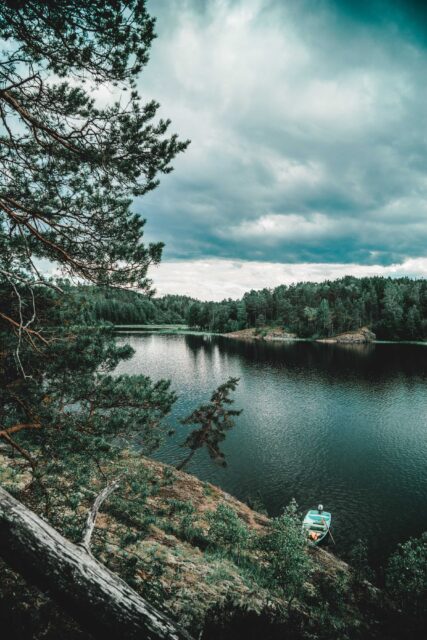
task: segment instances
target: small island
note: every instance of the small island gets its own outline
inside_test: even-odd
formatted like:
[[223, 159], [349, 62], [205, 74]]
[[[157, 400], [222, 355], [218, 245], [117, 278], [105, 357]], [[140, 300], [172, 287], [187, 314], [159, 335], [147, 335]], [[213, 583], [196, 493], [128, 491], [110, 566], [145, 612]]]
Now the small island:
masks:
[[281, 327], [262, 327], [260, 328], [248, 328], [222, 334], [224, 337], [251, 341], [255, 340], [260, 341], [260, 340], [271, 341], [291, 341], [299, 339], [295, 334], [287, 331]]
[[376, 334], [371, 331], [368, 327], [361, 327], [360, 329], [353, 331], [343, 333], [327, 338], [318, 339], [317, 342], [336, 344], [359, 344], [370, 343], [376, 340]]
[[318, 342], [330, 344], [364, 344], [376, 341], [376, 334], [371, 331], [368, 327], [362, 327], [356, 330], [346, 332], [333, 336], [325, 338], [299, 338], [296, 334], [289, 331], [282, 327], [262, 327], [258, 328], [249, 328], [222, 334], [225, 337], [239, 340], [252, 341], [285, 342], [301, 340], [312, 340]]

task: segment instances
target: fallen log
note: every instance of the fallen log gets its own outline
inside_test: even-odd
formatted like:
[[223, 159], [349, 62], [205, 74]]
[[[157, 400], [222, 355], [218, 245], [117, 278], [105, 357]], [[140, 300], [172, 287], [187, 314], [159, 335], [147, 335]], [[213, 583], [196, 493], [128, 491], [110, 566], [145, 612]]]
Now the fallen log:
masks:
[[86, 546], [73, 544], [28, 508], [0, 487], [0, 555], [5, 562], [30, 582], [45, 591], [83, 627], [90, 631], [95, 638], [137, 640], [191, 640], [189, 635], [165, 615], [151, 605], [119, 577], [94, 558]]

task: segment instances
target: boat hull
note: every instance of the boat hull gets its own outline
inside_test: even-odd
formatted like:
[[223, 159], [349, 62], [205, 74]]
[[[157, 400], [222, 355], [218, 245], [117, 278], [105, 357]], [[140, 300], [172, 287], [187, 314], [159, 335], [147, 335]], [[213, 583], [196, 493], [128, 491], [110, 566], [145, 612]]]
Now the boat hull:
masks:
[[331, 514], [325, 511], [311, 510], [307, 512], [307, 513], [304, 519], [302, 527], [302, 532], [307, 538], [308, 543], [314, 546], [317, 546], [327, 539], [331, 523]]

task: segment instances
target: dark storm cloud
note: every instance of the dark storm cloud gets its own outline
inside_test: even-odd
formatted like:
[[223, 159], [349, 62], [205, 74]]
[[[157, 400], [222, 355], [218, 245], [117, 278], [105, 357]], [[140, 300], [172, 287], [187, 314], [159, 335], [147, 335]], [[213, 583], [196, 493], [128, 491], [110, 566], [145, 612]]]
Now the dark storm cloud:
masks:
[[166, 241], [168, 259], [226, 258], [276, 262], [331, 262], [387, 265], [427, 254], [427, 9], [419, 2], [388, 2], [312, 1], [279, 2], [255, 0], [230, 1], [222, 0], [201, 1], [155, 0], [148, 7], [158, 18], [159, 36], [140, 86], [145, 96], [158, 98], [164, 114], [173, 120], [173, 129], [192, 140], [192, 146], [175, 162], [176, 172], [164, 178], [160, 187], [137, 205], [148, 221], [148, 239]]
[[327, 0], [328, 5], [334, 10], [351, 20], [355, 20], [366, 26], [373, 26], [386, 27], [392, 25], [394, 29], [398, 29], [403, 36], [423, 40], [427, 38], [427, 9], [425, 0]]

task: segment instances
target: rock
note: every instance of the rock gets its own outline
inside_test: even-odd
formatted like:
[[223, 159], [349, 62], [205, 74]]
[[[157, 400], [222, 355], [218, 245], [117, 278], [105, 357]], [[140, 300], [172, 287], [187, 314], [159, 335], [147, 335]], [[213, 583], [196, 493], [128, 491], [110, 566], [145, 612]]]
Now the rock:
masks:
[[376, 336], [368, 327], [363, 327], [357, 330], [349, 332], [346, 332], [330, 338], [316, 340], [319, 342], [328, 343], [351, 344], [360, 344], [373, 342], [376, 338]]
[[296, 334], [288, 332], [280, 327], [262, 327], [258, 329], [250, 328], [223, 334], [224, 337], [242, 340], [257, 341], [291, 341], [297, 339]]

